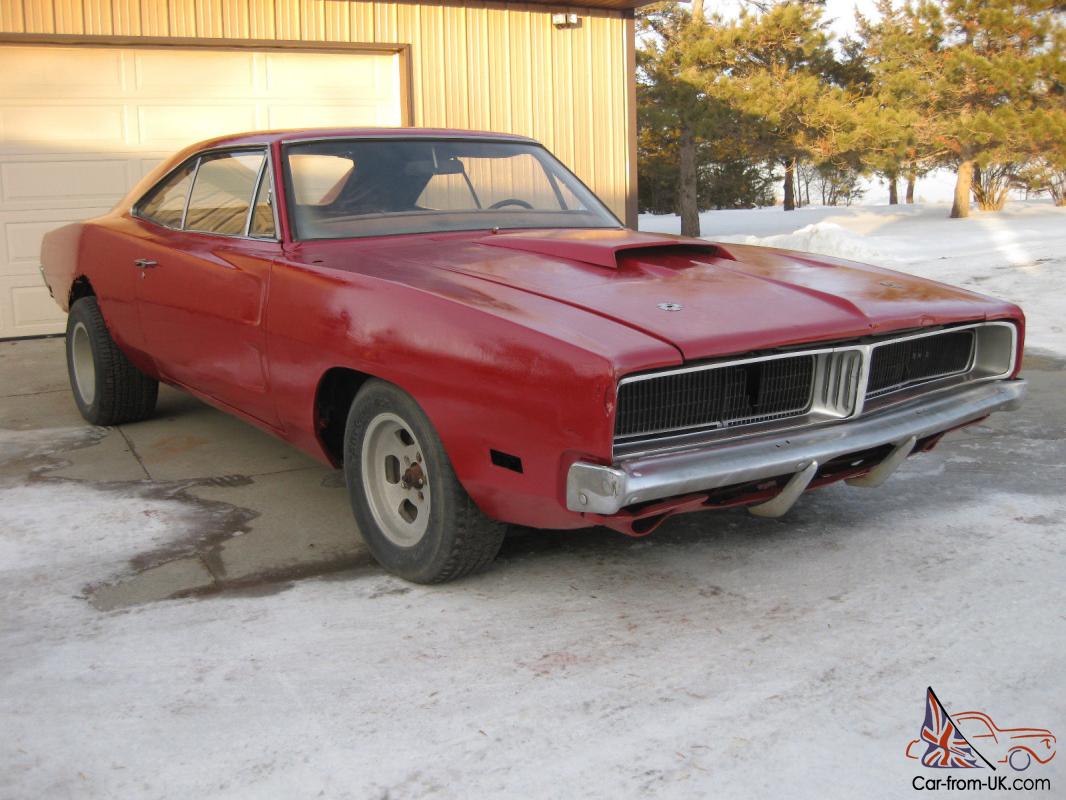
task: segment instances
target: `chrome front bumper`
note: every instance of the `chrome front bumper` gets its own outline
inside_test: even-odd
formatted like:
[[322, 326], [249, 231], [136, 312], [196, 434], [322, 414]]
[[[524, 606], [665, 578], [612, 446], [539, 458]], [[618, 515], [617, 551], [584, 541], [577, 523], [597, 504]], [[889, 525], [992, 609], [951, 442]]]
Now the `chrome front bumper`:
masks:
[[[786, 475], [795, 476], [781, 493], [797, 497], [815, 474], [818, 465], [839, 457], [892, 443], [896, 449], [885, 461], [897, 465], [918, 439], [975, 421], [993, 412], [1017, 408], [1026, 394], [1026, 382], [1021, 379], [984, 383], [920, 399], [846, 422], [836, 423], [667, 452], [635, 456], [607, 466], [578, 461], [570, 467], [567, 478], [567, 508], [571, 511], [611, 515], [630, 505]], [[765, 512], [774, 517], [788, 508], [780, 503]], [[887, 477], [888, 470], [882, 470], [875, 483]]]

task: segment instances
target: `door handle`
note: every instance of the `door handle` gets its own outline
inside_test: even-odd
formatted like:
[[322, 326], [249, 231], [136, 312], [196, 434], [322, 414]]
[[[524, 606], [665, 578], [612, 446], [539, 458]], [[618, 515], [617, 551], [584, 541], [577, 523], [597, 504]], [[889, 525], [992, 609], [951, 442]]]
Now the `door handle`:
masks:
[[141, 258], [135, 260], [134, 264], [137, 268], [142, 269], [152, 268], [157, 266], [157, 262], [153, 260]]

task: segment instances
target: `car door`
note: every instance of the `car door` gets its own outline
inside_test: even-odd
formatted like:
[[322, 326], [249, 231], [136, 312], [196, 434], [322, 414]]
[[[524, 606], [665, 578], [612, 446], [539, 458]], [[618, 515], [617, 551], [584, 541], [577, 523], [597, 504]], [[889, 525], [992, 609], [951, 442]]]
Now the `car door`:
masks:
[[153, 242], [145, 242], [145, 252], [133, 261], [141, 276], [138, 282], [138, 311], [146, 347], [164, 378], [181, 384], [271, 425], [278, 421], [269, 392], [263, 317], [272, 261], [280, 254], [271, 202], [271, 176], [266, 148], [242, 149], [202, 153], [195, 162], [180, 223]]

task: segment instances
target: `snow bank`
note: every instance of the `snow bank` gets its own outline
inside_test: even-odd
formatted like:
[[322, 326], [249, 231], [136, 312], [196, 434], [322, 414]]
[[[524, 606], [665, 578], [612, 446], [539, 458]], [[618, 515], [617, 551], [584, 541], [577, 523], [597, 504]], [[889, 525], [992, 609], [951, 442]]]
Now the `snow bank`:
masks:
[[792, 233], [761, 237], [748, 235], [718, 236], [714, 240], [722, 242], [731, 242], [788, 249], [867, 262], [878, 262], [884, 260], [883, 254], [869, 244], [868, 240], [849, 231], [840, 225], [832, 222], [821, 222], [804, 226]]

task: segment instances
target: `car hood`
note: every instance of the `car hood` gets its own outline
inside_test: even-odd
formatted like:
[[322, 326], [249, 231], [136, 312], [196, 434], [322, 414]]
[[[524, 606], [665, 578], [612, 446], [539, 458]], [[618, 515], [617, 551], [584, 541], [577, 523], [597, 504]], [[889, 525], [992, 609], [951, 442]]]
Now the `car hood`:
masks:
[[676, 346], [687, 360], [815, 341], [839, 340], [960, 321], [1009, 316], [1018, 313], [1014, 306], [965, 290], [868, 265], [790, 251], [619, 231], [552, 232], [544, 234], [497, 234], [472, 243], [446, 268], [556, 299], [631, 326]]
[[[674, 346], [686, 361], [817, 341], [845, 340], [892, 331], [958, 322], [1021, 315], [1016, 306], [968, 291], [873, 266], [796, 252], [613, 229], [532, 231], [468, 236], [445, 235], [396, 238], [373, 247], [393, 265], [401, 261], [460, 274], [555, 300], [617, 322]], [[378, 259], [359, 258], [364, 265]]]

